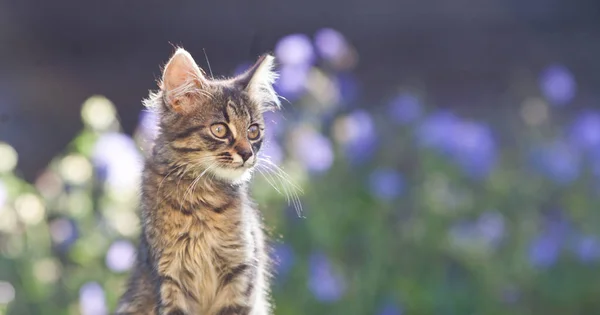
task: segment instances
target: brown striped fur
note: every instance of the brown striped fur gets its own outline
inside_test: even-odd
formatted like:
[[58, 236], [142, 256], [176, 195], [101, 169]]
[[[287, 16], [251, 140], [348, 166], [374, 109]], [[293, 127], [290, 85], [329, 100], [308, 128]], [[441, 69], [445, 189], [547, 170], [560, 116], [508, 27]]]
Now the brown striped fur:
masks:
[[[247, 129], [255, 123], [263, 133], [264, 125], [262, 113], [279, 107], [279, 101], [272, 87], [275, 76], [272, 71], [273, 57], [264, 55], [249, 71], [239, 77], [226, 80], [207, 79], [196, 65], [189, 53], [179, 47], [165, 68], [160, 90], [150, 95], [145, 104], [160, 116], [160, 132], [154, 144], [152, 154], [146, 161], [143, 176], [141, 203], [142, 233], [138, 250], [138, 256], [125, 292], [118, 304], [115, 314], [151, 314], [264, 315], [272, 313], [269, 297], [268, 279], [269, 261], [259, 212], [248, 196], [248, 179], [257, 160], [256, 156], [262, 144], [262, 136], [250, 140]], [[227, 136], [219, 139], [211, 129], [214, 124], [224, 124], [228, 130]]]

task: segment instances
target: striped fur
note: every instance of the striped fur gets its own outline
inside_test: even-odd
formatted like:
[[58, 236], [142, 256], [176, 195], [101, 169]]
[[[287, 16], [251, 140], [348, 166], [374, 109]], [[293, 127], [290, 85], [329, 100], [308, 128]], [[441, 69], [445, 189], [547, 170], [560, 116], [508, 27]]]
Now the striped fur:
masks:
[[[247, 136], [248, 127], [255, 124], [264, 131], [263, 111], [278, 107], [279, 102], [272, 89], [274, 75], [271, 71], [272, 57], [263, 57], [248, 72], [237, 78], [226, 80], [208, 80], [186, 51], [178, 49], [165, 68], [160, 90], [150, 95], [145, 105], [157, 112], [160, 118], [160, 133], [155, 141], [152, 154], [146, 161], [143, 176], [141, 203], [142, 233], [139, 244], [137, 260], [126, 289], [116, 309], [116, 314], [151, 314], [264, 315], [272, 313], [268, 288], [269, 268], [268, 251], [259, 212], [248, 196], [248, 183], [263, 137], [251, 140]], [[227, 126], [228, 134], [220, 139], [211, 130], [217, 122]]]

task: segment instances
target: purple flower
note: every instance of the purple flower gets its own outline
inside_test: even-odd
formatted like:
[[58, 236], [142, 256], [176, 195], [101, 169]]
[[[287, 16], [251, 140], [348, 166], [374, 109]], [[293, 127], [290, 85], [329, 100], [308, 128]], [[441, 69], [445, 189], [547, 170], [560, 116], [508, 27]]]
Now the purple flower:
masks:
[[318, 31], [315, 35], [315, 45], [320, 55], [326, 60], [336, 60], [344, 57], [349, 52], [349, 48], [345, 38], [342, 34], [335, 30], [329, 28], [325, 28]]
[[104, 291], [98, 283], [94, 282], [84, 284], [79, 291], [80, 310], [82, 315], [103, 315], [108, 314], [105, 295]]
[[568, 236], [571, 229], [568, 221], [565, 220], [562, 213], [558, 211], [551, 211], [544, 219], [545, 222], [544, 229], [531, 243], [529, 247], [529, 259], [532, 266], [540, 268], [546, 268], [552, 266], [557, 260], [564, 245], [566, 237]]
[[570, 71], [565, 67], [561, 65], [554, 65], [545, 69], [540, 76], [540, 88], [544, 96], [554, 105], [564, 105], [571, 101], [574, 97], [576, 92], [576, 83], [574, 78]]
[[535, 267], [542, 268], [546, 268], [552, 266], [556, 261], [559, 255], [560, 251], [560, 247], [559, 240], [552, 236], [543, 234], [539, 236], [530, 243], [529, 250], [529, 259], [531, 264]]
[[534, 152], [533, 159], [534, 166], [545, 176], [550, 179], [559, 184], [565, 185], [577, 180], [580, 174], [580, 156], [574, 148], [565, 142], [558, 140], [541, 148]]
[[414, 95], [407, 93], [400, 95], [396, 97], [390, 102], [389, 107], [389, 115], [393, 121], [399, 124], [406, 124], [414, 121], [420, 117], [422, 113], [422, 107], [418, 98]]
[[447, 152], [450, 150], [452, 143], [452, 133], [459, 122], [458, 117], [451, 112], [447, 111], [441, 111], [431, 115], [424, 120], [417, 129], [416, 132], [417, 143], [421, 146], [427, 148], [431, 148], [439, 150], [443, 152]]
[[309, 37], [303, 34], [293, 34], [283, 37], [276, 45], [275, 50], [275, 54], [279, 62], [284, 65], [311, 65], [314, 60], [314, 51]]
[[79, 232], [76, 225], [74, 221], [66, 218], [59, 218], [52, 220], [49, 224], [50, 235], [53, 243], [56, 248], [61, 251], [66, 251], [77, 240], [79, 236]]
[[461, 122], [455, 126], [451, 148], [451, 154], [456, 162], [460, 165], [465, 172], [476, 177], [485, 177], [491, 170], [495, 163], [495, 145], [491, 131], [487, 126], [479, 123], [471, 122]]
[[450, 112], [439, 112], [426, 118], [418, 128], [416, 132], [417, 142], [423, 147], [434, 149], [449, 157], [457, 164], [469, 175], [476, 177], [486, 177], [495, 165], [496, 148], [492, 133], [488, 126], [481, 123], [467, 121], [463, 121]]
[[308, 286], [311, 291], [317, 300], [324, 302], [334, 302], [340, 299], [343, 295], [345, 291], [345, 284], [342, 277], [334, 271], [328, 258], [323, 253], [315, 253], [311, 255], [309, 263], [309, 273], [310, 271]]
[[154, 111], [145, 110], [140, 113], [139, 123], [138, 127], [141, 135], [145, 143], [146, 142], [153, 142], [159, 132], [158, 117]]
[[598, 238], [593, 236], [583, 236], [577, 239], [574, 247], [574, 251], [577, 256], [581, 262], [586, 263], [596, 262], [600, 260], [600, 242]]
[[275, 263], [275, 274], [278, 280], [284, 279], [288, 274], [293, 266], [294, 265], [295, 255], [292, 248], [288, 245], [284, 244], [276, 244], [274, 248], [273, 254]]
[[319, 173], [328, 170], [331, 166], [334, 159], [334, 155], [331, 143], [328, 138], [313, 130], [308, 128], [302, 128], [295, 134], [295, 138], [293, 139], [295, 155], [308, 170]]
[[372, 172], [369, 178], [369, 186], [371, 193], [378, 198], [382, 200], [388, 201], [393, 199], [401, 195], [405, 187], [404, 180], [402, 176], [395, 170], [391, 169], [382, 168]]
[[279, 74], [280, 76], [278, 80], [276, 81], [275, 86], [276, 91], [281, 95], [291, 100], [295, 99], [299, 97], [305, 92], [306, 84], [305, 85], [310, 69], [310, 67], [306, 65], [283, 65], [280, 69]]
[[142, 163], [142, 158], [133, 140], [129, 137], [120, 133], [109, 133], [101, 136], [95, 145], [92, 156], [94, 163], [102, 170], [106, 171], [106, 181], [112, 187], [119, 189], [135, 189], [139, 183], [141, 177]]
[[404, 313], [401, 307], [400, 307], [395, 303], [389, 301], [382, 306], [380, 310], [377, 314], [380, 315], [401, 315]]
[[108, 268], [116, 272], [123, 272], [129, 270], [132, 266], [135, 260], [135, 247], [128, 241], [117, 241], [112, 244], [107, 252], [105, 261]]
[[576, 117], [570, 128], [570, 139], [573, 144], [579, 148], [586, 151], [591, 151], [600, 150], [600, 111], [585, 111]]
[[369, 159], [374, 152], [377, 146], [377, 136], [374, 123], [369, 113], [363, 110], [356, 110], [348, 115], [344, 120], [343, 125], [343, 139], [341, 139], [348, 158], [354, 164], [363, 162]]

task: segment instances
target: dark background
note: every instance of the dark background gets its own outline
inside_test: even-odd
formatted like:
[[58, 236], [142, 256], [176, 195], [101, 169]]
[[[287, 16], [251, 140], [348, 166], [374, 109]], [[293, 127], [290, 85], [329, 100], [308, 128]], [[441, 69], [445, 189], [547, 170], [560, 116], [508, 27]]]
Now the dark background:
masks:
[[514, 101], [505, 95], [506, 91], [531, 83], [528, 71], [535, 73], [548, 64], [559, 60], [579, 78], [578, 95], [571, 108], [590, 104], [600, 85], [600, 63], [595, 62], [600, 53], [600, 2], [593, 0], [457, 0], [367, 1], [347, 0], [325, 1], [305, 0], [299, 1], [17, 1], [1, 0], [0, 5], [0, 139], [13, 145], [19, 153], [19, 169], [26, 179], [32, 180], [53, 156], [61, 151], [81, 127], [79, 107], [90, 94], [103, 94], [116, 103], [125, 132], [131, 132], [138, 118], [142, 98], [154, 87], [162, 65], [173, 50], [172, 45], [182, 45], [204, 63], [201, 50], [205, 48], [215, 75], [230, 75], [238, 64], [252, 60], [260, 53], [271, 50], [278, 39], [289, 33], [311, 33], [323, 27], [333, 27], [345, 35], [360, 54], [355, 74], [361, 83], [361, 103], [375, 102], [389, 98], [399, 83], [408, 83], [425, 89], [429, 100], [441, 107], [467, 108], [468, 115], [510, 107]]

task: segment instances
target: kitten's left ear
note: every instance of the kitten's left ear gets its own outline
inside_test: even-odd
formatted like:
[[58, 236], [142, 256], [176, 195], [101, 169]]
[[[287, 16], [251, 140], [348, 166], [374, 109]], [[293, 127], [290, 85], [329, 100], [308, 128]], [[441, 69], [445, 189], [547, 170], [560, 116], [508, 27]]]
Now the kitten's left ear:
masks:
[[244, 73], [234, 80], [234, 81], [246, 90], [253, 101], [261, 107], [261, 110], [265, 111], [279, 109], [281, 105], [279, 98], [273, 87], [273, 85], [278, 77], [277, 73], [273, 70], [275, 57], [267, 54], [260, 57], [254, 65]]

